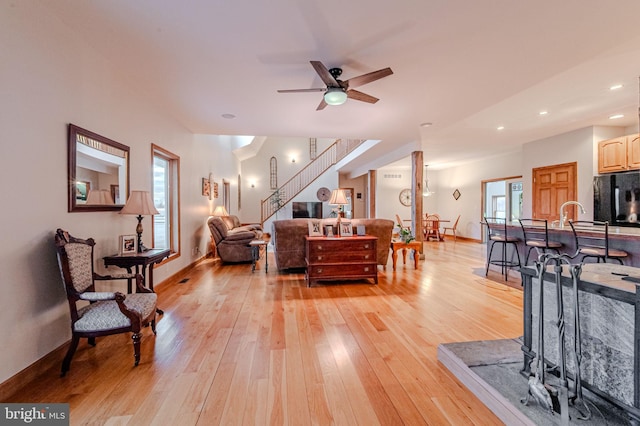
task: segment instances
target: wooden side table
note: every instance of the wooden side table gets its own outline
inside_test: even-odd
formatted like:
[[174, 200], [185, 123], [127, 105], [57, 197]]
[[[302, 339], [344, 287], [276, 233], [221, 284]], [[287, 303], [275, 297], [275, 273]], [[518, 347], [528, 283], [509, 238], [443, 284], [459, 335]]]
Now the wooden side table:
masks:
[[262, 247], [266, 250], [264, 251], [265, 263], [265, 272], [268, 272], [268, 241], [262, 240], [254, 240], [249, 243], [252, 251], [252, 272], [254, 272], [256, 268], [256, 264], [257, 264], [260, 258], [260, 252]]
[[[153, 266], [170, 256], [170, 249], [150, 249], [140, 253], [120, 255], [116, 254], [104, 257], [103, 259], [105, 267], [112, 265], [127, 269], [128, 273], [132, 273], [132, 268], [135, 267], [135, 274], [140, 273], [140, 268], [142, 269], [143, 283], [146, 287], [146, 271], [148, 266], [149, 274], [149, 280], [148, 285], [149, 289], [154, 290], [153, 283]], [[131, 290], [131, 278], [128, 281], [128, 290], [130, 294]], [[158, 314], [163, 314], [163, 310], [157, 309]]]
[[391, 245], [393, 264], [393, 270], [396, 270], [397, 259], [399, 250], [402, 250], [403, 258], [403, 264], [406, 264], [406, 258], [407, 250], [413, 250], [414, 264], [415, 269], [418, 269], [418, 262], [419, 252], [422, 246], [422, 242], [414, 240], [408, 243], [402, 242], [404, 241], [391, 241]]

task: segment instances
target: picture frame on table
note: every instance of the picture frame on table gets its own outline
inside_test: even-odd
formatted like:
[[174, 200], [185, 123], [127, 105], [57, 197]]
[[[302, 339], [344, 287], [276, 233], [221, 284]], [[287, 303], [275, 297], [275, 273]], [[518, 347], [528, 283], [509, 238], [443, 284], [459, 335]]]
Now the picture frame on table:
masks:
[[333, 225], [325, 225], [324, 228], [325, 232], [325, 236], [331, 238], [329, 237], [334, 237], [333, 229]]
[[353, 230], [352, 225], [350, 221], [342, 221], [340, 224], [340, 236], [344, 236], [349, 237], [353, 236]]
[[133, 254], [137, 253], [137, 235], [134, 234], [130, 235], [120, 235], [119, 240], [119, 255], [124, 255]]
[[308, 221], [308, 235], [311, 237], [319, 237], [323, 236], [323, 234], [322, 225], [321, 220], [318, 220], [312, 219]]

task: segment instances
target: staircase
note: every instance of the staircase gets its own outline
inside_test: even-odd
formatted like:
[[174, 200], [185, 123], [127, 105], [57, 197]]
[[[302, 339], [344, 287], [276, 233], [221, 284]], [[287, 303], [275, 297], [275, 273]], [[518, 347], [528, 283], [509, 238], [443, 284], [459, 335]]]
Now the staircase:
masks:
[[269, 197], [261, 201], [261, 223], [263, 223], [277, 212], [281, 208], [331, 167], [344, 158], [350, 153], [364, 142], [364, 140], [356, 139], [338, 139], [330, 146], [299, 172], [273, 192]]

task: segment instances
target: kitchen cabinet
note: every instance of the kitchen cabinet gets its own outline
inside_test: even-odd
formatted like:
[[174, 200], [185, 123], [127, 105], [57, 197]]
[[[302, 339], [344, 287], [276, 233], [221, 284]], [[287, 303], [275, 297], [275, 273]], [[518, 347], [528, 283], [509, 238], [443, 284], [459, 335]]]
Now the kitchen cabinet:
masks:
[[598, 173], [608, 173], [632, 170], [640, 170], [640, 139], [639, 134], [633, 134], [598, 142]]

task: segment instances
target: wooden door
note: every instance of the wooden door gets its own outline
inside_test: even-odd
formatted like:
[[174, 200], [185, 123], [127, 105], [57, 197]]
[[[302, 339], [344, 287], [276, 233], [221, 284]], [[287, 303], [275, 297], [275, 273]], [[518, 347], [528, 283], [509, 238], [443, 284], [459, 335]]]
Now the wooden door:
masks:
[[[546, 219], [550, 221], [559, 220], [559, 208], [565, 201], [576, 200], [577, 188], [576, 189], [577, 176], [577, 164], [576, 162], [538, 168], [532, 169], [533, 185], [533, 203], [532, 207], [533, 217], [540, 219]], [[566, 211], [568, 219], [576, 219], [576, 205], [566, 207]]]

